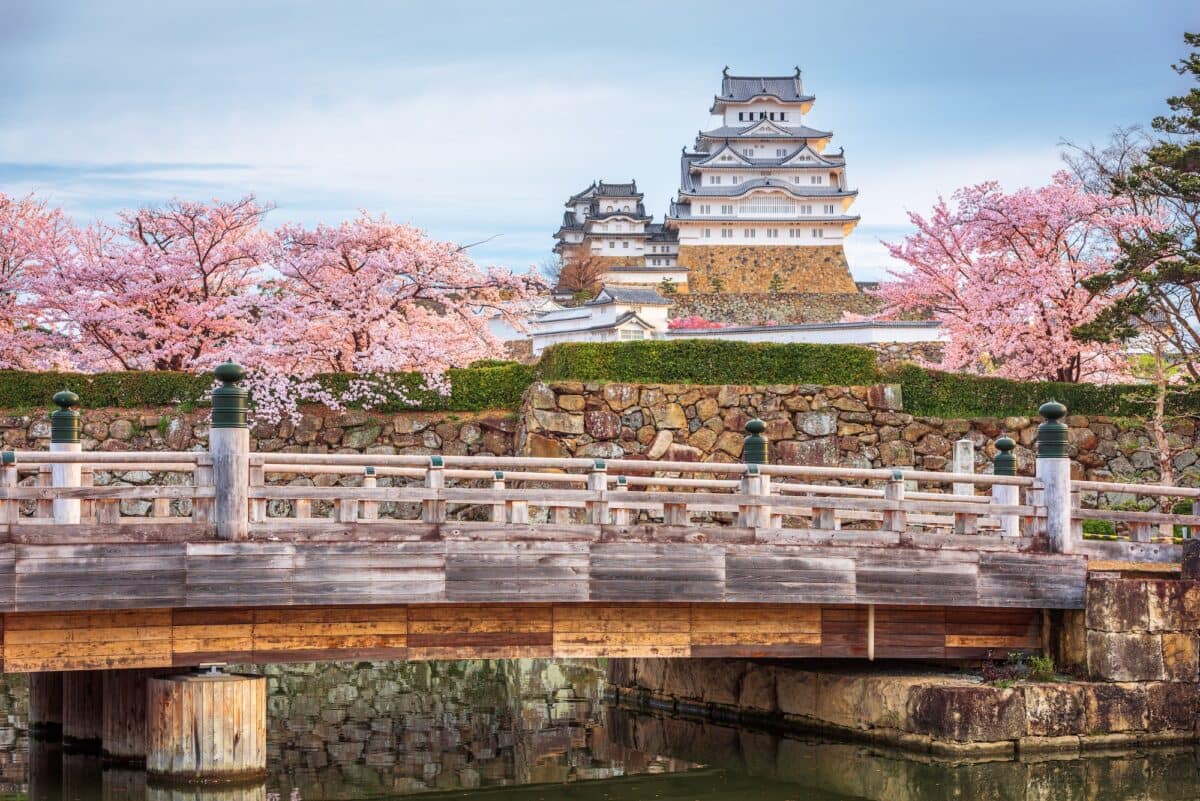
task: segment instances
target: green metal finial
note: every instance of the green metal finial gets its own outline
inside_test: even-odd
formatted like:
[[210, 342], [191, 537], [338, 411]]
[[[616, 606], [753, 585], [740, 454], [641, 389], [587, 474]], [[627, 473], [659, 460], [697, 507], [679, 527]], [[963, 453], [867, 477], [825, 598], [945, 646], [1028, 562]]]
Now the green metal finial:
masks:
[[215, 368], [214, 375], [223, 384], [212, 391], [212, 428], [247, 428], [246, 418], [249, 394], [247, 390], [236, 385], [247, 375], [245, 369], [240, 365], [233, 363], [223, 363]]
[[76, 393], [65, 389], [58, 392], [51, 399], [60, 408], [50, 413], [51, 423], [51, 443], [75, 444], [80, 442], [80, 415], [77, 408], [80, 399]]
[[1012, 452], [1016, 445], [1015, 441], [1006, 435], [997, 439], [995, 443], [998, 452], [993, 462], [993, 474], [999, 476], [1016, 476], [1016, 458]]
[[768, 440], [763, 434], [766, 429], [766, 425], [760, 418], [754, 418], [746, 423], [745, 428], [748, 433], [744, 440], [743, 449], [743, 462], [747, 464], [768, 464]]
[[1042, 458], [1066, 458], [1068, 454], [1068, 426], [1060, 420], [1067, 415], [1067, 408], [1062, 404], [1052, 400], [1040, 406], [1039, 413], [1046, 420], [1038, 426], [1037, 443], [1037, 457]]

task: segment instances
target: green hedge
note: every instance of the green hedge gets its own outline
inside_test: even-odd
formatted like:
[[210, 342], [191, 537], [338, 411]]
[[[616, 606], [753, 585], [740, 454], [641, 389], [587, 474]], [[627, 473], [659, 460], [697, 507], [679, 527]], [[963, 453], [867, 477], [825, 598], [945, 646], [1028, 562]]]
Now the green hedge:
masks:
[[[0, 371], [0, 408], [15, 409], [50, 407], [52, 394], [67, 387], [79, 394], [84, 408], [149, 406], [199, 403], [213, 383], [211, 374], [198, 375], [172, 372], [121, 372], [94, 374], [47, 372]], [[536, 379], [533, 367], [506, 362], [500, 366], [492, 366], [449, 370], [451, 393], [445, 396], [422, 389], [423, 381], [419, 374], [398, 374], [399, 382], [419, 404], [416, 408], [423, 410], [468, 411], [517, 407], [524, 390]], [[335, 374], [318, 377], [323, 385], [336, 391], [350, 380], [350, 376]], [[374, 408], [380, 411], [396, 411], [415, 408], [397, 402]]]
[[[1072, 414], [1139, 417], [1149, 413], [1148, 387], [1019, 381], [931, 371], [910, 364], [881, 374], [873, 350], [857, 346], [834, 345], [746, 343], [694, 338], [689, 340], [559, 344], [548, 350], [537, 367], [499, 360], [482, 360], [467, 368], [450, 370], [451, 395], [443, 396], [420, 389], [422, 378], [415, 373], [395, 376], [418, 403], [416, 408], [393, 402], [377, 409], [386, 412], [416, 409], [435, 411], [472, 411], [516, 408], [529, 385], [539, 379], [548, 381], [567, 380], [716, 384], [787, 384], [860, 385], [884, 382], [901, 384], [905, 410], [917, 416], [969, 417], [1030, 416], [1042, 402], [1052, 398], [1065, 403]], [[0, 408], [15, 409], [47, 407], [54, 392], [67, 387], [79, 393], [86, 408], [198, 403], [212, 384], [211, 376], [164, 372], [127, 372], [96, 374], [0, 372]], [[1172, 395], [1172, 413], [1200, 414], [1200, 395]], [[324, 386], [336, 391], [351, 379], [346, 374], [319, 377]]]
[[546, 351], [539, 366], [543, 380], [575, 380], [715, 384], [788, 384], [803, 383], [837, 385], [861, 385], [878, 381], [875, 353], [867, 348], [840, 345], [746, 343], [704, 339], [670, 341], [648, 340], [619, 343], [572, 343], [556, 345]]

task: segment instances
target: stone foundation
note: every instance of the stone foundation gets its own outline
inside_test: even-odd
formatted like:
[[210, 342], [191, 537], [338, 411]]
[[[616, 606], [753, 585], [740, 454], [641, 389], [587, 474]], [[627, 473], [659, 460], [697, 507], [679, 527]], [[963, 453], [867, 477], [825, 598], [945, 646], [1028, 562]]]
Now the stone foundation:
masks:
[[1003, 680], [987, 682], [979, 676], [926, 669], [878, 667], [864, 664], [830, 667], [815, 664], [715, 659], [626, 659], [610, 661], [609, 679], [619, 702], [717, 721], [738, 722], [772, 729], [817, 732], [943, 756], [968, 755], [1006, 756], [1041, 751], [1067, 752], [1196, 741], [1200, 727], [1200, 582], [1166, 578], [1132, 578], [1100, 573], [1089, 579], [1085, 610], [1061, 612], [1057, 621], [1056, 661], [1071, 672], [1052, 681]]
[[719, 292], [750, 293], [768, 293], [774, 275], [778, 275], [777, 291], [801, 293], [857, 293], [842, 245], [802, 246], [758, 245], [753, 246], [715, 245], [702, 246], [680, 245], [677, 261], [679, 265], [689, 268], [689, 285], [692, 292]]
[[835, 322], [842, 320], [843, 312], [865, 315], [874, 314], [882, 308], [882, 303], [876, 296], [860, 292], [844, 293], [788, 292], [770, 293], [764, 288], [754, 293], [693, 293], [674, 299], [670, 318], [698, 316], [711, 321], [740, 326], [756, 325], [768, 320], [783, 324]]

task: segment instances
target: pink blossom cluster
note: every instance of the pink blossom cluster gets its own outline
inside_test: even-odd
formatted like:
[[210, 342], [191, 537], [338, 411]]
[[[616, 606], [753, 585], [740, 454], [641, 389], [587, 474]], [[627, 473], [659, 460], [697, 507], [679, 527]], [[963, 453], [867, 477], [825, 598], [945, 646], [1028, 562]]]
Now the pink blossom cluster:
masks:
[[699, 315], [690, 315], [680, 318], [672, 319], [668, 321], [668, 329], [673, 330], [708, 330], [725, 328], [726, 324], [715, 321], [708, 320]]
[[[299, 402], [318, 402], [337, 409], [354, 402], [368, 407], [392, 400], [412, 402], [393, 374], [414, 371], [423, 374], [426, 389], [448, 393], [447, 368], [498, 355], [501, 346], [488, 329], [497, 314], [519, 328], [526, 305], [543, 286], [537, 277], [477, 267], [460, 245], [432, 240], [416, 228], [364, 213], [338, 225], [264, 227], [268, 207], [249, 197], [233, 202], [178, 202], [121, 213], [117, 222], [76, 226], [59, 211], [34, 198], [0, 195], [0, 368], [26, 369], [203, 371], [229, 358], [247, 365], [257, 413], [271, 419], [295, 415]], [[317, 377], [336, 371], [356, 376], [337, 393], [322, 386]]]
[[1049, 185], [1006, 193], [993, 181], [955, 191], [950, 202], [940, 198], [928, 217], [913, 213], [908, 216], [918, 231], [899, 243], [885, 243], [891, 255], [910, 266], [909, 272], [892, 272], [894, 280], [883, 283], [878, 292], [885, 304], [881, 319], [924, 314], [940, 321], [949, 338], [939, 368], [985, 373], [1026, 380], [1095, 381], [1115, 380], [1128, 374], [1129, 365], [1119, 345], [1082, 341], [1071, 334], [1074, 328], [1090, 322], [1128, 291], [1127, 287], [1095, 292], [1084, 285], [1087, 279], [1109, 270], [1122, 237], [1159, 225], [1157, 221], [1137, 213], [1122, 199], [1088, 192], [1065, 172], [1058, 172]]

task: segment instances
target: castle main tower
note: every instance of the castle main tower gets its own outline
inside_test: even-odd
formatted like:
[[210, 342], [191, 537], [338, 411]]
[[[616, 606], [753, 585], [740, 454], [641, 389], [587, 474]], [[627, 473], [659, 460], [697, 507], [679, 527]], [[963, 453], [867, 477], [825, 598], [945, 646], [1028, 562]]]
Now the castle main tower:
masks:
[[691, 292], [767, 292], [851, 293], [856, 291], [842, 245], [860, 218], [848, 211], [858, 192], [848, 188], [843, 152], [826, 152], [833, 133], [806, 127], [804, 117], [812, 108], [815, 97], [804, 93], [799, 67], [787, 77], [732, 77], [725, 68], [720, 94], [716, 95], [709, 113], [721, 116], [721, 125], [697, 135], [693, 152], [682, 150], [680, 188], [666, 218], [666, 226], [678, 234], [677, 267], [687, 269]]

